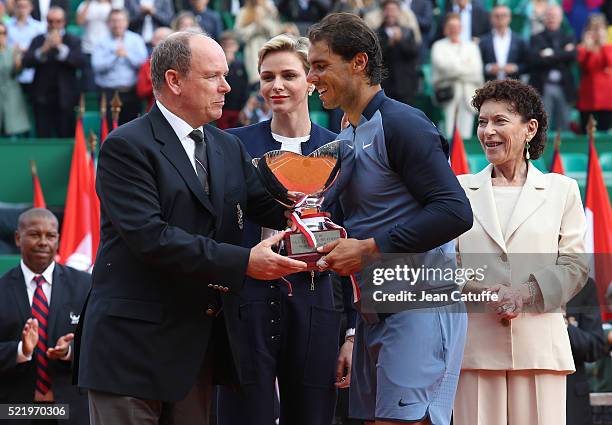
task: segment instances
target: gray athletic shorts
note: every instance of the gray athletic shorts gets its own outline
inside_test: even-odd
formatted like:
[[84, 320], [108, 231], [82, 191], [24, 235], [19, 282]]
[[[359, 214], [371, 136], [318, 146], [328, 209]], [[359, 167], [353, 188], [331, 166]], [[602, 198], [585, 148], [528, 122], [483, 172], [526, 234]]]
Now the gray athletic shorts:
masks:
[[433, 425], [449, 425], [462, 360], [467, 328], [467, 316], [464, 303], [456, 303], [447, 306], [405, 311], [391, 315], [379, 323], [367, 324], [358, 316], [355, 338], [349, 400], [349, 416], [358, 420], [418, 421], [428, 417]]

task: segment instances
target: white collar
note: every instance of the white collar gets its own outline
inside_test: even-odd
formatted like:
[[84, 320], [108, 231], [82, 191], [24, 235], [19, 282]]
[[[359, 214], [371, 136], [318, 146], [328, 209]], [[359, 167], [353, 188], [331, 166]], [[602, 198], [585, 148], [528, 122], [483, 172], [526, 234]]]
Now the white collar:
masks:
[[504, 36], [495, 29], [492, 30], [494, 37], [496, 37], [500, 39], [507, 39], [511, 37], [511, 32], [510, 28], [508, 28], [505, 33]]
[[[37, 274], [35, 273], [26, 265], [22, 259], [20, 262], [21, 269], [25, 279], [26, 285], [29, 285]], [[55, 263], [54, 261], [43, 271], [42, 275], [46, 281], [50, 285], [52, 285], [53, 276], [53, 272], [55, 267]]]
[[[158, 100], [156, 100], [156, 104], [160, 110], [162, 114], [166, 119], [171, 126], [177, 136], [179, 140], [185, 139], [194, 129], [186, 122], [181, 118], [173, 113], [169, 110]], [[203, 132], [203, 126], [196, 128]]]

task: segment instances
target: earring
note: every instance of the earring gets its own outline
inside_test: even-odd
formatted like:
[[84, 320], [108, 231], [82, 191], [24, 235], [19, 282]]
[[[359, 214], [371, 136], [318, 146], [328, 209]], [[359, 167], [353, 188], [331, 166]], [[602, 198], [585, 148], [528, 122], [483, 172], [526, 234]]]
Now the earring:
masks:
[[313, 93], [315, 89], [315, 87], [312, 83], [311, 85], [309, 85], [307, 92], [308, 96], [312, 96]]
[[530, 155], [529, 151], [530, 147], [530, 143], [529, 139], [526, 143], [525, 148], [526, 153], [525, 156], [528, 161], [530, 159]]

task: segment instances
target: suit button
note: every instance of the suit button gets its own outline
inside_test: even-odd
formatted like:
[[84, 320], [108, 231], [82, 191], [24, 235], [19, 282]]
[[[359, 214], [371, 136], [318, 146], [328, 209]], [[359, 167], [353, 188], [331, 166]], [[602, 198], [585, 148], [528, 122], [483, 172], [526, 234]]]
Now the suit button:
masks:
[[275, 289], [278, 288], [274, 285], [270, 285], [270, 289]]
[[211, 308], [207, 308], [205, 312], [207, 316], [212, 317], [214, 317], [216, 315], [216, 311], [213, 309]]
[[229, 288], [227, 287], [222, 287], [222, 291], [227, 293], [228, 291], [229, 293]]
[[213, 284], [209, 284], [207, 285], [209, 288], [213, 288]]
[[276, 305], [276, 302], [274, 301], [270, 301], [270, 306], [272, 306]]
[[508, 258], [506, 253], [502, 253], [500, 256], [501, 261], [505, 263], [506, 262], [508, 262]]

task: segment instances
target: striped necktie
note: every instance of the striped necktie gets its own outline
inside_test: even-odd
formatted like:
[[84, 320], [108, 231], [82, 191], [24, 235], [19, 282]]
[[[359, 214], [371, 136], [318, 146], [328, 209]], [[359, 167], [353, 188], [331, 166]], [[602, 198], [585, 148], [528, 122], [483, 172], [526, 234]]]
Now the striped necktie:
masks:
[[188, 136], [195, 142], [195, 150], [194, 152], [196, 169], [196, 173], [203, 187], [206, 194], [209, 195], [210, 189], [209, 191], [208, 172], [208, 164], [206, 150], [206, 143], [207, 143], [205, 135], [200, 130], [196, 129], [191, 132]]
[[48, 345], [48, 336], [47, 332], [49, 309], [48, 301], [43, 291], [43, 283], [46, 281], [42, 275], [36, 275], [33, 279], [37, 286], [33, 296], [32, 307], [32, 316], [37, 319], [39, 324], [38, 333], [39, 336], [37, 345], [34, 351], [34, 359], [36, 366], [36, 390], [44, 395], [51, 389], [51, 379], [48, 372], [48, 359], [46, 353]]

